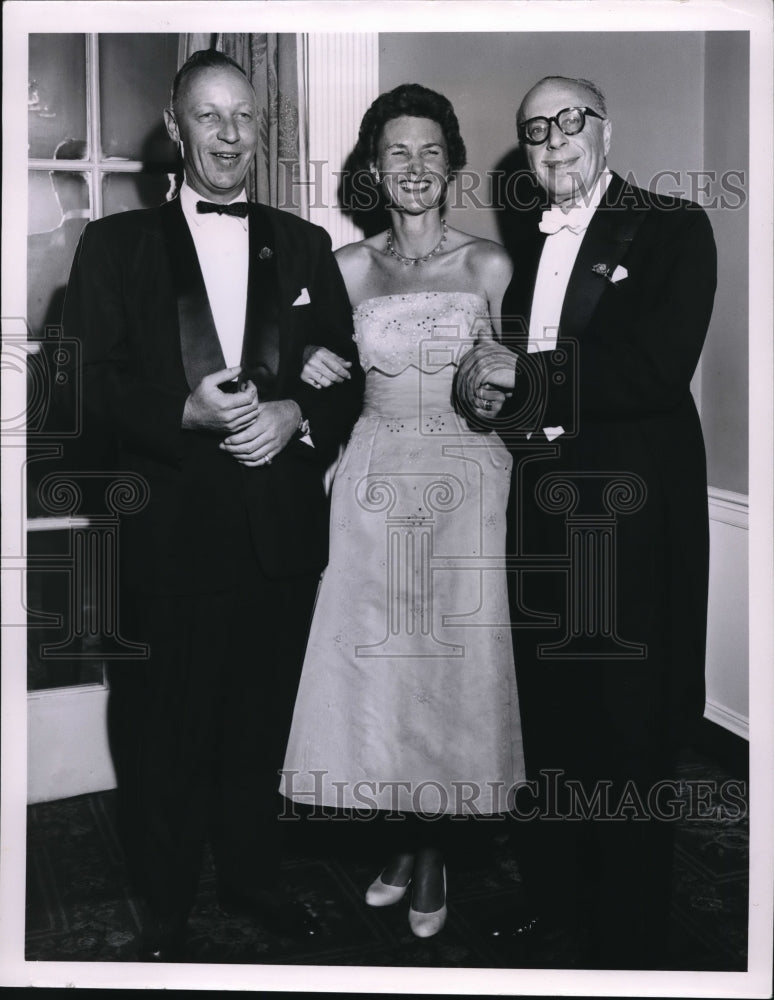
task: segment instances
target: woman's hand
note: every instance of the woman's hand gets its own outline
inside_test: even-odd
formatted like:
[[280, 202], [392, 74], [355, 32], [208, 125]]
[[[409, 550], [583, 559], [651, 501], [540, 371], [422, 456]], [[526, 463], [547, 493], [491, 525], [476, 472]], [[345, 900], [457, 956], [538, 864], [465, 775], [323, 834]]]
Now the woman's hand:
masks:
[[308, 345], [303, 352], [304, 364], [301, 374], [301, 379], [317, 389], [327, 387], [350, 378], [349, 369], [352, 363], [347, 361], [328, 349], [314, 345]]

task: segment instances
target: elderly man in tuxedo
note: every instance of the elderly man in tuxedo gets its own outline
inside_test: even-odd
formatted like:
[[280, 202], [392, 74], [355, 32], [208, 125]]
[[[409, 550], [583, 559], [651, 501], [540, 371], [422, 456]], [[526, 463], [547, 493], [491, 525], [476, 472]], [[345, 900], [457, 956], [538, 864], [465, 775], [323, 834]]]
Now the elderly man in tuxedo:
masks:
[[575, 962], [599, 967], [652, 968], [665, 964], [674, 804], [668, 801], [674, 754], [702, 717], [708, 562], [706, 471], [702, 431], [689, 387], [709, 324], [716, 282], [716, 254], [710, 223], [698, 205], [631, 186], [606, 167], [612, 128], [603, 95], [591, 81], [548, 76], [528, 91], [516, 115], [520, 145], [547, 204], [540, 220], [526, 212], [515, 250], [515, 273], [503, 305], [504, 344], [483, 341], [470, 354], [458, 382], [459, 395], [471, 419], [501, 431], [515, 454], [510, 513], [511, 608], [528, 777], [536, 782], [516, 795], [513, 837], [531, 910], [498, 922], [499, 941], [539, 942], [541, 928], [573, 925], [580, 945]]
[[[220, 52], [198, 51], [178, 70], [165, 120], [169, 134], [182, 151], [185, 179], [178, 198], [157, 208], [123, 213], [88, 224], [78, 247], [65, 301], [65, 332], [82, 343], [85, 411], [113, 433], [116, 469], [135, 471], [147, 483], [147, 505], [122, 523], [120, 555], [120, 624], [124, 637], [148, 645], [147, 659], [111, 667], [111, 724], [127, 865], [148, 910], [142, 954], [145, 960], [179, 958], [184, 952], [185, 926], [197, 889], [203, 845], [209, 839], [216, 869], [218, 898], [224, 907], [240, 907], [280, 932], [308, 932], [308, 913], [285, 895], [279, 882], [278, 780], [317, 582], [327, 559], [327, 507], [322, 474], [359, 413], [360, 386], [348, 299], [325, 232], [301, 219], [246, 200], [245, 179], [256, 150], [259, 126], [255, 92], [240, 67]], [[299, 380], [305, 346], [323, 344], [352, 362], [351, 377], [323, 395]]]

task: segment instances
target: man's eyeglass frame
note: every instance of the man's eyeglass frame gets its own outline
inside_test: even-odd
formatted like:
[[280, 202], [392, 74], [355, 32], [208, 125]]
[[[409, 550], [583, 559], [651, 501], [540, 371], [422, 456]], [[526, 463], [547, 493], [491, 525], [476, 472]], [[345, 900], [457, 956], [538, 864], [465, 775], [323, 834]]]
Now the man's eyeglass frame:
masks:
[[[551, 124], [554, 123], [564, 135], [572, 136], [581, 133], [585, 127], [587, 115], [605, 121], [605, 117], [589, 107], [581, 106], [574, 106], [562, 109], [553, 117], [538, 116], [528, 119], [517, 126], [517, 132], [520, 140], [530, 145], [536, 146], [544, 144], [550, 138]], [[580, 127], [570, 132], [563, 127], [559, 119], [568, 112], [580, 112]], [[544, 122], [547, 127], [546, 135], [543, 139], [537, 140], [529, 138], [527, 131], [528, 126], [536, 122]]]

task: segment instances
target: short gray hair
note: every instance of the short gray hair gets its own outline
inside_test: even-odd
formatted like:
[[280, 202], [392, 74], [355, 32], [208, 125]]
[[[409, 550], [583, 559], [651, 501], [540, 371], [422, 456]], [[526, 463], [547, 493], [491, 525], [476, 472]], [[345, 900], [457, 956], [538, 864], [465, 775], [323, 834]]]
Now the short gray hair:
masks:
[[598, 105], [597, 110], [606, 117], [607, 115], [607, 108], [606, 99], [603, 93], [597, 84], [590, 80], [583, 78], [572, 78], [559, 75], [551, 75], [543, 78], [536, 83], [527, 93], [519, 106], [516, 117], [517, 124], [521, 123], [524, 105], [527, 96], [539, 86], [550, 81], [559, 81], [566, 84], [571, 84], [582, 88], [590, 92], [594, 97]]
[[243, 67], [232, 58], [219, 50], [211, 48], [199, 50], [190, 55], [177, 72], [172, 85], [169, 108], [176, 113], [176, 106], [180, 93], [187, 84], [187, 79], [201, 70], [210, 69], [234, 69], [244, 76], [250, 82]]

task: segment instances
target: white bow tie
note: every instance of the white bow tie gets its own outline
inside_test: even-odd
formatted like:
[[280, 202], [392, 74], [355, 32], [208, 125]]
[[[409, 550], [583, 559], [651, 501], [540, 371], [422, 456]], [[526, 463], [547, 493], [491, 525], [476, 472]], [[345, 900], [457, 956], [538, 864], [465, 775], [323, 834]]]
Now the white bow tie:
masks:
[[544, 211], [539, 226], [541, 232], [551, 235], [556, 233], [565, 228], [576, 234], [583, 233], [588, 226], [595, 209], [587, 206], [575, 206], [565, 213], [558, 205], [554, 205], [549, 209]]

